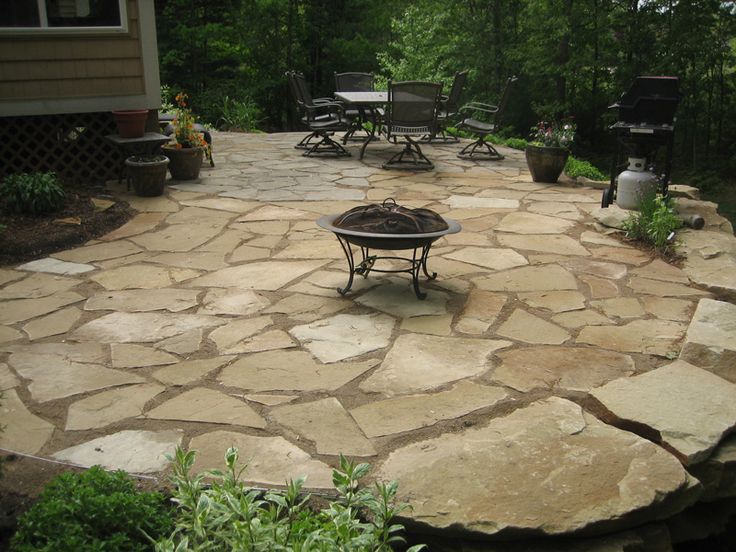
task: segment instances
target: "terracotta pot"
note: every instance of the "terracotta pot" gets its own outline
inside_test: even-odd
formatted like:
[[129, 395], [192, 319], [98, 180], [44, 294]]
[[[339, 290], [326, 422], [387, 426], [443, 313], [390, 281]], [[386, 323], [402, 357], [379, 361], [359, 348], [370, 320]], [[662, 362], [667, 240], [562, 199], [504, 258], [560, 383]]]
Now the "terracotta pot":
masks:
[[125, 110], [113, 111], [112, 113], [116, 123], [119, 135], [123, 138], [138, 138], [143, 136], [145, 132], [146, 121], [148, 117], [148, 110], [142, 109], [140, 110]]
[[559, 177], [562, 173], [569, 155], [569, 150], [562, 147], [554, 147], [527, 145], [525, 151], [527, 164], [534, 182], [552, 183], [556, 183]]
[[162, 155], [154, 155], [152, 156], [132, 156], [126, 159], [125, 163], [128, 177], [137, 195], [147, 197], [159, 196], [163, 194], [164, 190], [167, 172], [167, 167], [170, 162], [168, 158]]
[[193, 180], [198, 178], [204, 154], [204, 148], [200, 147], [192, 148], [177, 148], [173, 146], [163, 146], [162, 151], [170, 161], [169, 168], [173, 179], [178, 180]]

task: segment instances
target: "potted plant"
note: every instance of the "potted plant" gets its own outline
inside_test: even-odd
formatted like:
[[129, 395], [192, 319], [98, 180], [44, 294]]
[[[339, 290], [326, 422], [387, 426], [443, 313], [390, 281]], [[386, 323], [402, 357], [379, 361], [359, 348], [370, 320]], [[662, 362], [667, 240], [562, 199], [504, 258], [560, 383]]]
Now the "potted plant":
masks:
[[118, 134], [123, 138], [139, 138], [144, 135], [147, 118], [149, 113], [147, 109], [137, 109], [133, 110], [122, 110], [112, 111], [113, 116], [117, 127]]
[[570, 153], [568, 149], [574, 139], [575, 125], [571, 123], [550, 123], [543, 121], [531, 129], [530, 143], [525, 148], [527, 164], [534, 182], [556, 183], [564, 168]]
[[125, 162], [129, 182], [131, 182], [137, 195], [147, 197], [158, 196], [163, 194], [168, 166], [170, 161], [165, 155], [158, 154], [156, 155], [135, 155], [127, 158]]
[[203, 135], [195, 129], [195, 119], [187, 104], [187, 94], [179, 92], [176, 97], [177, 106], [172, 124], [174, 131], [172, 135], [174, 143], [163, 146], [163, 152], [170, 161], [169, 169], [174, 180], [193, 180], [198, 178], [206, 145]]

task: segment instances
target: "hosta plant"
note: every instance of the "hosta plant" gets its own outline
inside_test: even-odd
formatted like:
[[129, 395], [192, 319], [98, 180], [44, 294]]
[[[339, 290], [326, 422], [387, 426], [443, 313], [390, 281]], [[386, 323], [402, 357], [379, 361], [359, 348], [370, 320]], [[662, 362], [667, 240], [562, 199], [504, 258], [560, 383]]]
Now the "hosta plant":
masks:
[[55, 173], [51, 172], [43, 173], [38, 172], [27, 174], [15, 174], [7, 176], [0, 186], [0, 197], [3, 201], [6, 209], [12, 212], [34, 215], [38, 215], [58, 211], [64, 205], [65, 192]]

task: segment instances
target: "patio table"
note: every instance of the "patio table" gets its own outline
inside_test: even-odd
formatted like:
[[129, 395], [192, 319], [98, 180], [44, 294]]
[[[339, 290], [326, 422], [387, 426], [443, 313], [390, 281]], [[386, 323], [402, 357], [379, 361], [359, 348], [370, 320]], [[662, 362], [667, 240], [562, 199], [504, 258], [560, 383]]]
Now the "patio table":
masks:
[[[340, 100], [357, 108], [362, 111], [361, 108], [376, 108], [388, 104], [388, 91], [364, 91], [362, 92], [336, 92], [335, 97]], [[376, 109], [370, 109], [373, 114], [372, 121], [372, 126], [367, 137], [362, 146], [360, 152], [359, 159], [363, 158], [365, 150], [368, 144], [375, 139], [376, 129], [379, 123], [375, 117]]]

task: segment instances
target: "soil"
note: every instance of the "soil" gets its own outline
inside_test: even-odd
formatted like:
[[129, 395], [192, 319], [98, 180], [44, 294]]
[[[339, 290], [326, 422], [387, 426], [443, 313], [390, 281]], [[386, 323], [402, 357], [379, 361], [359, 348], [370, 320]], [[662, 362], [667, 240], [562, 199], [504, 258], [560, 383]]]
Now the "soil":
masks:
[[[127, 222], [136, 212], [126, 203], [108, 195], [103, 192], [98, 193], [87, 189], [71, 189], [67, 187], [67, 195], [64, 206], [60, 211], [47, 215], [33, 216], [10, 213], [0, 203], [0, 262], [0, 266], [22, 263], [73, 247], [112, 231]], [[110, 206], [106, 208], [95, 207], [92, 198], [110, 202]]]

